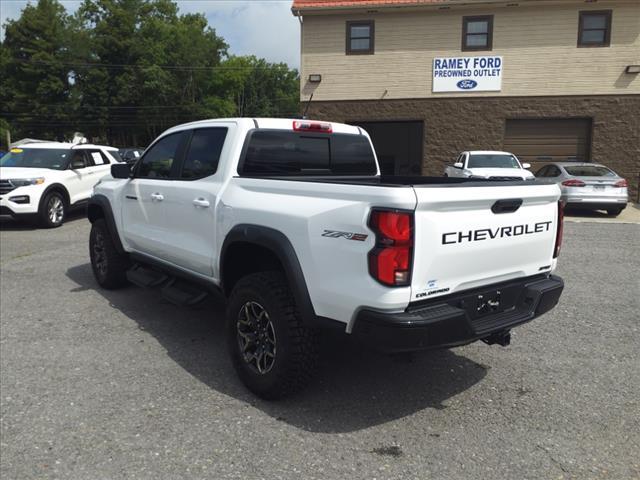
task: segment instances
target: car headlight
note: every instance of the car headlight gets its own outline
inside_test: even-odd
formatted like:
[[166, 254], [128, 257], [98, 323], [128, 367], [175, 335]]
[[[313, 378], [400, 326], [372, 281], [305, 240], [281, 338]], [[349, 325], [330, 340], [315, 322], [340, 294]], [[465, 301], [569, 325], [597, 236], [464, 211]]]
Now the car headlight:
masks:
[[42, 177], [36, 177], [38, 178], [20, 179], [9, 179], [9, 180], [15, 187], [19, 187], [33, 185], [39, 185], [44, 183], [46, 178]]

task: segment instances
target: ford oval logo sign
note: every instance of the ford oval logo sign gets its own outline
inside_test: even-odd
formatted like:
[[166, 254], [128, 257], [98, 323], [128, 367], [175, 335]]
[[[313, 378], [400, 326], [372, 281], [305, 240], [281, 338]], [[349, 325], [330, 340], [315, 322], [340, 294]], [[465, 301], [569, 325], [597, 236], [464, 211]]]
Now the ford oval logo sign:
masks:
[[456, 84], [458, 88], [466, 90], [470, 90], [475, 88], [478, 85], [476, 81], [468, 79], [466, 79], [460, 81]]

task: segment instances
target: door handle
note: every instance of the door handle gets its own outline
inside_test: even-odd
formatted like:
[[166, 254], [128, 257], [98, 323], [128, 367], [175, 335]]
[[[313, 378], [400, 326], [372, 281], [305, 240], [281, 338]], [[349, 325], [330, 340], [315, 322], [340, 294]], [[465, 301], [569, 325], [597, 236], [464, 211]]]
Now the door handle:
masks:
[[208, 208], [210, 207], [210, 205], [209, 201], [203, 198], [197, 198], [193, 200], [193, 205], [197, 207]]
[[158, 193], [152, 193], [151, 196], [152, 201], [156, 201], [160, 202], [164, 200], [164, 196], [162, 194]]

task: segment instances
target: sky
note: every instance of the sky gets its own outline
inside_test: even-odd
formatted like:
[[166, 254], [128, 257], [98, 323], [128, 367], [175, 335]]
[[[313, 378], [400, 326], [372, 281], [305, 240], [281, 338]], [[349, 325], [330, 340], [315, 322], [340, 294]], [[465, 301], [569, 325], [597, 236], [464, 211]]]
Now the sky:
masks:
[[[252, 54], [265, 59], [270, 62], [284, 62], [293, 68], [299, 68], [300, 58], [299, 22], [291, 13], [292, 0], [177, 0], [181, 13], [204, 13], [210, 25], [230, 46], [230, 53], [238, 55], [247, 55]], [[38, 0], [0, 0], [0, 24], [4, 25], [7, 20], [18, 18], [22, 9], [28, 3], [33, 3]], [[69, 13], [73, 13], [80, 5], [80, 0], [57, 0], [63, 4]], [[0, 38], [4, 38], [4, 28], [0, 28]]]

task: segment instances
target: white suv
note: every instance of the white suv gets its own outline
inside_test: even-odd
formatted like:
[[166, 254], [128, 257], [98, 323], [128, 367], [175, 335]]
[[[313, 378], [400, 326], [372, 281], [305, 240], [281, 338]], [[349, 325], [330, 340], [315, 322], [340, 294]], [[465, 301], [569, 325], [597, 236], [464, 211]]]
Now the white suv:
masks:
[[109, 175], [111, 164], [120, 162], [117, 149], [104, 146], [51, 142], [25, 144], [13, 149], [0, 159], [0, 215], [10, 215], [14, 217], [23, 217], [36, 218], [42, 226], [49, 228], [58, 227], [63, 223], [67, 212], [70, 208], [84, 205], [91, 196], [93, 188], [104, 176]]

